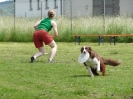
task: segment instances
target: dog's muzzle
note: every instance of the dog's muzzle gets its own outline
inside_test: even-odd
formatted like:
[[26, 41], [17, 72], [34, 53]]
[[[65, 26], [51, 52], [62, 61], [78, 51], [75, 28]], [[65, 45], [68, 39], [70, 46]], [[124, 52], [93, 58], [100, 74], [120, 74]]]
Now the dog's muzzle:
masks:
[[84, 54], [86, 54], [86, 51], [83, 51]]

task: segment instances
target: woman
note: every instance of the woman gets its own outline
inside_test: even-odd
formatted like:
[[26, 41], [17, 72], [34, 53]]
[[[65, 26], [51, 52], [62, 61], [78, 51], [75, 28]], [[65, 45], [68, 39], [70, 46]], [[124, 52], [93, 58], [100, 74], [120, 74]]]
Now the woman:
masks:
[[[34, 33], [33, 38], [35, 47], [38, 48], [39, 52], [38, 52], [34, 55], [31, 57], [31, 62], [32, 64], [35, 60], [37, 58], [43, 55], [44, 55], [45, 51], [44, 48], [43, 43], [44, 41], [45, 45], [49, 45], [51, 48], [50, 56], [48, 60], [49, 63], [53, 62], [53, 59], [55, 55], [57, 50], [57, 46], [54, 40], [54, 37], [55, 39], [58, 35], [57, 25], [55, 21], [53, 21], [53, 17], [54, 18], [56, 14], [55, 14], [54, 10], [49, 10], [48, 13], [48, 17], [41, 20], [37, 22], [34, 26], [34, 27], [36, 31]], [[52, 36], [48, 33], [53, 27], [54, 33], [54, 35]]]

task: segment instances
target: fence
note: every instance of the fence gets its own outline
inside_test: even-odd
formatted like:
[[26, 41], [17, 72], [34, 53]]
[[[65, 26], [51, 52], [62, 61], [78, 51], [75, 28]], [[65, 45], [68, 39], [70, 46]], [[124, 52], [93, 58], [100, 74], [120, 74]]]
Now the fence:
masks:
[[[133, 1], [131, 0], [18, 0], [14, 1], [10, 0], [5, 2], [0, 2], [0, 23], [2, 27], [1, 32], [6, 26], [10, 25], [10, 27], [19, 28], [23, 27], [23, 29], [25, 33], [27, 29], [31, 32], [30, 28], [33, 28], [34, 23], [42, 18], [47, 16], [47, 11], [50, 9], [54, 9], [56, 12], [56, 16], [57, 14], [56, 20], [58, 24], [59, 30], [62, 33], [68, 32], [71, 33], [78, 33], [76, 32], [85, 33], [97, 33], [101, 34], [110, 33], [133, 33], [133, 29], [129, 26], [133, 26], [131, 23], [133, 13], [133, 9], [132, 4], [133, 6]], [[9, 31], [10, 28], [5, 29]], [[126, 26], [128, 28], [122, 28]]]

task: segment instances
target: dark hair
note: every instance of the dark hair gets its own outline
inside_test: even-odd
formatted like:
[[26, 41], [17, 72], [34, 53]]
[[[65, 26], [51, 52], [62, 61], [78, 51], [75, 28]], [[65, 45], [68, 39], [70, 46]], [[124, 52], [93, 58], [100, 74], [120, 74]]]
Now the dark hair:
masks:
[[48, 17], [51, 18], [52, 18], [56, 15], [54, 10], [49, 10], [48, 13]]

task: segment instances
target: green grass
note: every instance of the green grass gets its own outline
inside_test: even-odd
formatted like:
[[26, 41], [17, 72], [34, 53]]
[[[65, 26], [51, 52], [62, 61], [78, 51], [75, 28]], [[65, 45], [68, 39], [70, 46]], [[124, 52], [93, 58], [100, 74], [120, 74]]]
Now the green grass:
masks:
[[[82, 42], [80, 46], [78, 45], [75, 46], [74, 43], [69, 43], [57, 42], [58, 48], [57, 55], [56, 53], [55, 59], [56, 63], [49, 64], [47, 61], [49, 55], [43, 56], [37, 59], [35, 63], [30, 63], [30, 58], [37, 50], [32, 43], [23, 43], [1, 42], [0, 45], [0, 99], [133, 99], [133, 80], [132, 76], [133, 72], [133, 68], [132, 64], [133, 60], [132, 56], [133, 54], [132, 47], [133, 49], [133, 43], [118, 43], [114, 46], [113, 44], [106, 43], [103, 45], [98, 46], [98, 44], [94, 43]], [[106, 76], [103, 77], [99, 71], [100, 76], [95, 77], [91, 78], [88, 72], [85, 68], [83, 64], [78, 63], [77, 59], [80, 54], [80, 49], [82, 45], [86, 45], [90, 46], [100, 55], [106, 58], [110, 58], [123, 61], [118, 67], [107, 66], [106, 71]], [[50, 53], [50, 48], [46, 45], [45, 48], [46, 52]]]

